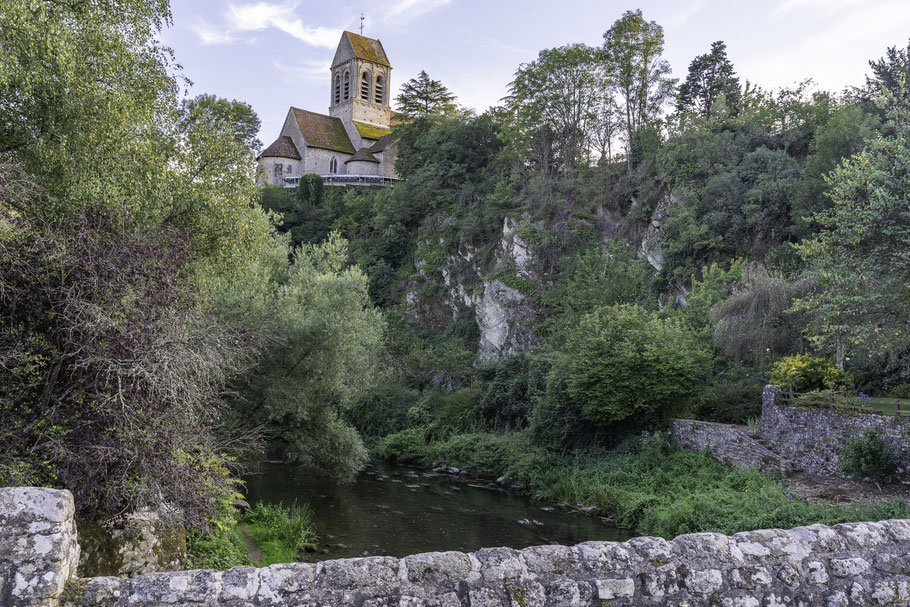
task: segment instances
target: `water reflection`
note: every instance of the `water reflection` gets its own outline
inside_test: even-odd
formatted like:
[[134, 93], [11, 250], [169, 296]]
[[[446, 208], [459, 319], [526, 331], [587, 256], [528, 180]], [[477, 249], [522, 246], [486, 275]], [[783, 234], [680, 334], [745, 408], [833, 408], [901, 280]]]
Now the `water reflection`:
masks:
[[625, 541], [632, 534], [552, 503], [540, 502], [478, 482], [465, 482], [431, 472], [382, 462], [372, 462], [354, 483], [339, 485], [324, 479], [315, 479], [292, 465], [263, 463], [260, 473], [247, 477], [248, 501], [309, 503], [315, 512], [320, 543], [319, 551], [308, 556], [313, 560], [372, 555], [402, 556], [415, 553], [448, 550], [471, 551], [490, 546], [506, 546], [516, 548], [549, 543], [571, 544], [591, 540]]

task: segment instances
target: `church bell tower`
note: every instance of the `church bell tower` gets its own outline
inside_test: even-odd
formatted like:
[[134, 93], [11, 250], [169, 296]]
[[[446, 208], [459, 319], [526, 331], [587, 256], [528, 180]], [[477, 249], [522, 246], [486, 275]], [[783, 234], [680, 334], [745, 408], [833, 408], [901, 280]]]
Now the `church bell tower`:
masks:
[[359, 148], [363, 139], [374, 140], [389, 132], [392, 112], [390, 104], [390, 78], [391, 66], [380, 41], [346, 31], [342, 35], [332, 63], [329, 114], [342, 120], [355, 148]]

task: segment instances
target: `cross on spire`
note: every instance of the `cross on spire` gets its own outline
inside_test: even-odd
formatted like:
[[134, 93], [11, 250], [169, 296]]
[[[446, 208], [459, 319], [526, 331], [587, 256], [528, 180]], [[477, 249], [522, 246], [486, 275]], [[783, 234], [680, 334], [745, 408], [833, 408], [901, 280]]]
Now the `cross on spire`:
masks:
[[360, 26], [360, 33], [361, 37], [363, 35], [364, 23], [364, 15], [365, 14], [361, 13], [360, 20], [361, 21]]

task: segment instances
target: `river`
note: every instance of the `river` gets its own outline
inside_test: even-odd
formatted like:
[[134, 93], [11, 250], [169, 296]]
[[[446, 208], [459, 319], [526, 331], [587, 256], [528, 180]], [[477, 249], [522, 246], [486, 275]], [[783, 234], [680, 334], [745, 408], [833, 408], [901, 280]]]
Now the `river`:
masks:
[[571, 544], [591, 540], [623, 541], [634, 535], [631, 531], [614, 528], [595, 517], [584, 515], [566, 506], [541, 501], [482, 482], [466, 481], [424, 470], [373, 460], [353, 483], [339, 484], [323, 479], [315, 479], [292, 465], [263, 463], [260, 473], [246, 476], [248, 502], [309, 503], [314, 510], [319, 544], [316, 552], [308, 554], [309, 561], [372, 555], [403, 556], [416, 553], [448, 550], [473, 551], [482, 547], [503, 546], [518, 548], [548, 543]]

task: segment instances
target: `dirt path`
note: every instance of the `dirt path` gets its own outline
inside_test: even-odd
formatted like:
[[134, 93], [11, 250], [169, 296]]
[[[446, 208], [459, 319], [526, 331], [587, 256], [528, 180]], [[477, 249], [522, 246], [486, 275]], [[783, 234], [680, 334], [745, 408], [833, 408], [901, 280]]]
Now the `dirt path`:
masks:
[[885, 501], [900, 497], [906, 500], [910, 500], [910, 487], [905, 487], [889, 485], [879, 487], [873, 484], [836, 477], [820, 477], [802, 473], [797, 473], [783, 480], [788, 490], [810, 501], [824, 501], [845, 504], [867, 501]]
[[261, 551], [253, 541], [249, 530], [243, 526], [239, 526], [240, 530], [250, 558], [254, 564], [258, 564], [261, 560], [262, 556]]

